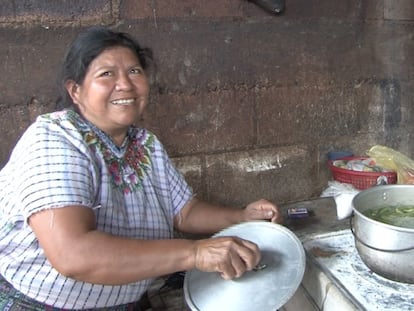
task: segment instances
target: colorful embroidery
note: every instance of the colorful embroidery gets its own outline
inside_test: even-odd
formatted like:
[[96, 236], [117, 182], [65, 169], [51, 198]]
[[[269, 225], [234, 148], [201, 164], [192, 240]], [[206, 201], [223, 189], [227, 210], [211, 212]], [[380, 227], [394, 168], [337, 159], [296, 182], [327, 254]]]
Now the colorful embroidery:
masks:
[[151, 167], [151, 157], [152, 147], [154, 140], [154, 135], [146, 131], [137, 132], [139, 129], [131, 127], [128, 133], [127, 144], [119, 149], [108, 136], [97, 128], [81, 119], [78, 114], [73, 111], [68, 110], [63, 113], [54, 113], [46, 116], [55, 121], [64, 119], [72, 123], [75, 127], [79, 129], [85, 142], [86, 142], [93, 152], [101, 151], [109, 172], [111, 176], [113, 185], [127, 193], [131, 192], [141, 187], [142, 181]]
[[153, 135], [147, 135], [147, 137], [133, 138], [130, 140], [123, 158], [118, 158], [98, 140], [94, 142], [101, 151], [103, 155], [114, 184], [118, 187], [123, 189], [124, 193], [128, 193], [140, 187], [143, 179], [146, 175], [146, 172], [151, 168], [151, 160], [150, 156], [152, 143], [154, 138]]

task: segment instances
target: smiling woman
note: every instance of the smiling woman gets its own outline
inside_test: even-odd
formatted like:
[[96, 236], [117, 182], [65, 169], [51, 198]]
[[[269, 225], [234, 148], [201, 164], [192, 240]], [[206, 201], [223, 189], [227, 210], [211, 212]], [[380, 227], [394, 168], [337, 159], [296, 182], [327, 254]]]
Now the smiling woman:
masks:
[[66, 61], [62, 75], [63, 97], [65, 106], [75, 106], [76, 110], [85, 118], [112, 137], [118, 146], [124, 141], [127, 128], [136, 121], [143, 112], [147, 104], [149, 91], [149, 86], [145, 70], [152, 64], [152, 53], [150, 49], [142, 47], [124, 34], [115, 34], [119, 37], [104, 37], [104, 33], [95, 31], [96, 36], [92, 37], [86, 33], [81, 35], [78, 41], [74, 43], [66, 56]]
[[81, 115], [109, 135], [119, 147], [124, 140], [126, 135], [126, 129], [138, 119], [142, 114], [147, 104], [149, 91], [149, 87], [146, 75], [136, 56], [129, 48], [123, 47], [114, 47], [104, 51], [91, 62], [81, 85], [75, 81], [71, 80], [66, 81], [66, 87], [69, 94]]
[[236, 237], [220, 237], [198, 240], [174, 239], [174, 229], [191, 233], [211, 234], [236, 223], [253, 220], [281, 221], [279, 210], [273, 203], [261, 199], [242, 209], [222, 207], [198, 200], [180, 173], [174, 166], [162, 144], [153, 133], [134, 124], [148, 104], [149, 85], [146, 72], [153, 59], [150, 49], [143, 48], [128, 35], [97, 26], [80, 34], [71, 45], [64, 59], [62, 75], [62, 94], [59, 102], [69, 108], [40, 116], [25, 132], [15, 147], [8, 163], [0, 172], [0, 310], [21, 310], [29, 307], [33, 310], [91, 309], [96, 310], [139, 310], [138, 302], [156, 277], [193, 269], [217, 273], [225, 279], [237, 278], [255, 267], [260, 261], [261, 252], [255, 243]]

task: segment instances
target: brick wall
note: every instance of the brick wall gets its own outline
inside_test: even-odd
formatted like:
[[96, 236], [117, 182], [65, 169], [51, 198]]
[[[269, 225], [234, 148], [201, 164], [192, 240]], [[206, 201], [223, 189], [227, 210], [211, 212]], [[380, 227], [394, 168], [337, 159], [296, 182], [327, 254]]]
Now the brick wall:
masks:
[[131, 33], [143, 43], [154, 49], [158, 67], [152, 78], [151, 102], [143, 124], [156, 132], [198, 195], [211, 201], [241, 206], [262, 196], [281, 203], [319, 196], [330, 177], [326, 164], [326, 152], [335, 149], [349, 149], [361, 155], [372, 145], [384, 144], [413, 156], [414, 40], [414, 5], [412, 0], [287, 0], [284, 14], [276, 16], [267, 13], [248, 0], [135, 0], [74, 0], [64, 1], [42, 0], [3, 1], [0, 10], [0, 70], [0, 115], [2, 135], [0, 139], [0, 166], [4, 165], [16, 140], [38, 114], [54, 109], [56, 75], [65, 49], [76, 33], [91, 25], [100, 24]]

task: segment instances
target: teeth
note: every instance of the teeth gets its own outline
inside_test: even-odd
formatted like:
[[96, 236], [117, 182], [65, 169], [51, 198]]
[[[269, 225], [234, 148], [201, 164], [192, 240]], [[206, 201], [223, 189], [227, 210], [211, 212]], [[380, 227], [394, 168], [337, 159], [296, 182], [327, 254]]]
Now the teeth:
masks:
[[117, 105], [129, 105], [134, 103], [135, 101], [135, 99], [118, 99], [120, 100], [116, 100], [112, 101], [112, 104]]

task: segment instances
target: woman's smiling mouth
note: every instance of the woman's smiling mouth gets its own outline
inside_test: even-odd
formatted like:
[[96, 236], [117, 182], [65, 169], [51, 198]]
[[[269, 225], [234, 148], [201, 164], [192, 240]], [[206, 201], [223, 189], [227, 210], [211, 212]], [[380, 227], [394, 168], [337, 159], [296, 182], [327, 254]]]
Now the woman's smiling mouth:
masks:
[[134, 98], [130, 98], [128, 99], [120, 99], [111, 101], [112, 104], [115, 105], [124, 105], [122, 106], [134, 104], [136, 99]]

